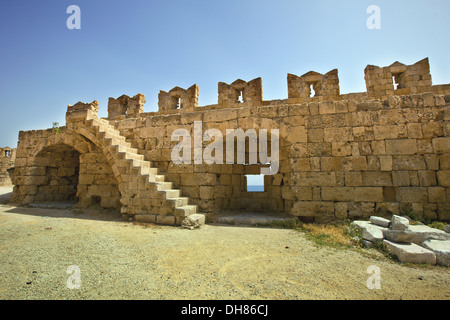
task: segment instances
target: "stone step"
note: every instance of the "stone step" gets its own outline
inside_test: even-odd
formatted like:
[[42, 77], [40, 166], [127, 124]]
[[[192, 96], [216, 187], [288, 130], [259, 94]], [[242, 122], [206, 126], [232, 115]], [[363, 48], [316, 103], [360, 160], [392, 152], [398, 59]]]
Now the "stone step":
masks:
[[163, 182], [165, 181], [165, 177], [164, 175], [156, 174], [149, 174], [149, 176], [148, 181], [153, 183], [156, 182]]
[[110, 147], [114, 147], [118, 146], [127, 147], [131, 148], [131, 143], [124, 141], [111, 137], [104, 139]]
[[180, 190], [174, 189], [169, 189], [171, 190], [166, 190], [156, 191], [164, 194], [166, 199], [180, 198]]
[[98, 127], [97, 130], [97, 135], [98, 137], [103, 139], [110, 138], [114, 138], [119, 140], [126, 141], [126, 138], [122, 136], [116, 132], [111, 132], [110, 130], [100, 127]]
[[206, 216], [203, 214], [199, 213], [195, 213], [187, 216], [186, 217], [183, 221], [181, 225], [185, 228], [192, 229], [200, 227], [200, 226], [205, 224]]
[[168, 190], [172, 189], [172, 182], [157, 182], [156, 185], [157, 190], [160, 191], [164, 190]]
[[125, 143], [128, 145], [123, 144], [111, 145], [110, 148], [111, 148], [117, 153], [126, 153], [135, 154], [143, 157], [142, 155], [138, 154], [137, 149], [133, 148], [130, 145], [129, 147], [129, 143]]
[[183, 205], [185, 206], [176, 207], [174, 210], [174, 214], [177, 216], [182, 217], [186, 217], [197, 213], [197, 206], [195, 205]]
[[[94, 127], [97, 137], [105, 141], [111, 152], [119, 157], [119, 167], [131, 168], [131, 176], [138, 175], [138, 179], [144, 179], [145, 183], [156, 184], [156, 192], [163, 195], [163, 197], [174, 209], [174, 215], [169, 217], [152, 215], [140, 215], [140, 218], [150, 221], [154, 220], [157, 223], [164, 223], [165, 219], [170, 222], [175, 221], [175, 216], [182, 217], [194, 216], [189, 221], [190, 225], [204, 224], [205, 216], [201, 214], [197, 214], [197, 206], [193, 205], [189, 205], [189, 199], [185, 197], [181, 197], [181, 191], [176, 189], [172, 189], [172, 182], [165, 182], [165, 176], [158, 173], [158, 169], [151, 166], [151, 162], [145, 161], [144, 155], [140, 154], [138, 149], [132, 147], [130, 142], [128, 142], [124, 136], [104, 119], [94, 119], [86, 121], [86, 125]], [[126, 206], [123, 206], [122, 211], [127, 211]]]
[[[146, 162], [148, 161], [137, 159], [131, 159], [127, 158], [122, 160], [127, 163], [129, 165], [134, 169], [139, 169], [144, 168], [149, 169], [149, 173], [151, 172], [150, 167], [150, 163]], [[156, 169], [155, 167], [154, 169]]]
[[119, 159], [128, 160], [138, 160], [142, 161], [144, 160], [144, 156], [137, 154], [129, 152], [125, 152], [121, 151], [122, 152], [118, 152], [119, 158]]
[[[159, 169], [144, 165], [140, 167], [139, 171], [141, 175], [147, 175], [153, 174], [151, 175], [156, 175], [158, 174], [158, 170]], [[147, 176], [147, 181], [148, 181], [148, 177]]]
[[187, 206], [189, 202], [189, 199], [186, 197], [179, 197], [177, 198], [170, 198], [165, 200], [172, 204], [170, 205], [174, 208], [183, 207], [183, 206]]

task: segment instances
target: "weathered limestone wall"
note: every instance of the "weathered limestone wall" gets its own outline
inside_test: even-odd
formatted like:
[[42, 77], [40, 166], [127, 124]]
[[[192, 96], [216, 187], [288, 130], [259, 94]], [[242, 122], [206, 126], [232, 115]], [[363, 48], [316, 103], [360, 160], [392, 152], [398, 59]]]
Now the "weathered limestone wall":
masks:
[[[323, 74], [309, 72], [300, 77], [288, 74], [288, 100], [263, 101], [261, 78], [250, 81], [237, 80], [231, 84], [219, 83], [218, 105], [198, 107], [198, 88], [196, 84], [187, 90], [176, 87], [168, 92], [160, 91], [159, 112], [143, 113], [144, 96], [110, 98], [108, 119], [97, 119], [98, 104], [77, 104], [68, 108], [68, 128], [59, 133], [48, 130], [20, 132], [16, 163], [15, 196], [18, 201], [27, 203], [47, 196], [37, 196], [38, 189], [52, 195], [52, 186], [67, 186], [59, 191], [67, 198], [74, 198], [72, 185], [76, 190], [75, 197], [85, 206], [98, 202], [105, 207], [115, 207], [132, 217], [140, 215], [151, 221], [181, 221], [185, 215], [174, 216], [173, 211], [186, 213], [190, 209], [187, 200], [201, 212], [212, 214], [225, 210], [285, 212], [301, 218], [323, 222], [376, 215], [391, 215], [410, 210], [433, 219], [450, 220], [450, 85], [432, 86], [428, 60], [425, 59], [411, 66], [395, 63], [388, 67], [368, 66], [365, 71], [367, 92], [340, 95], [337, 69]], [[194, 162], [194, 128], [201, 121], [201, 134], [208, 129], [218, 129], [226, 143], [227, 129], [279, 130], [279, 169], [276, 174], [264, 176], [265, 192], [246, 192], [246, 175], [260, 174], [261, 165], [230, 164], [173, 164], [171, 151], [180, 142], [170, 139], [175, 129], [186, 129], [191, 136], [192, 153], [190, 159]], [[60, 156], [52, 158], [53, 164], [43, 161], [42, 154], [47, 149]], [[57, 163], [68, 151], [77, 162]], [[203, 151], [211, 142], [203, 140], [201, 146]], [[78, 180], [68, 178], [73, 171]], [[252, 152], [247, 145], [246, 156]], [[316, 94], [311, 97], [311, 85]], [[52, 167], [57, 167], [58, 171], [52, 172]]]
[[85, 207], [99, 203], [102, 207], [120, 209], [120, 194], [118, 190], [116, 179], [106, 159], [98, 148], [92, 143], [81, 137], [69, 134], [64, 127], [59, 133], [52, 130], [35, 130], [20, 133], [18, 149], [14, 172], [14, 182], [15, 188], [11, 202], [27, 203], [53, 201], [79, 200], [80, 205]]
[[[143, 155], [164, 173], [170, 181], [204, 211], [211, 212], [220, 209], [249, 209], [247, 198], [259, 197], [267, 210], [287, 212], [297, 216], [313, 216], [319, 219], [366, 217], [373, 214], [398, 213], [404, 207], [411, 207], [417, 213], [433, 218], [449, 219], [450, 205], [450, 170], [449, 103], [444, 96], [426, 93], [406, 96], [393, 96], [385, 100], [305, 102], [301, 104], [275, 104], [266, 106], [217, 109], [170, 115], [149, 114], [114, 122], [116, 128], [138, 148]], [[178, 128], [188, 129], [193, 138], [193, 121], [202, 121], [203, 129], [216, 128], [222, 131], [224, 137], [228, 128], [280, 129], [280, 172], [273, 176], [266, 176], [266, 192], [259, 194], [245, 193], [245, 174], [259, 173], [257, 166], [234, 165], [174, 165], [171, 161], [171, 151], [178, 142], [171, 140], [171, 133]]]
[[12, 185], [12, 180], [11, 182], [10, 176], [7, 170], [13, 167], [16, 155], [16, 149], [14, 148], [6, 147], [4, 148], [0, 148], [0, 186], [8, 186]]

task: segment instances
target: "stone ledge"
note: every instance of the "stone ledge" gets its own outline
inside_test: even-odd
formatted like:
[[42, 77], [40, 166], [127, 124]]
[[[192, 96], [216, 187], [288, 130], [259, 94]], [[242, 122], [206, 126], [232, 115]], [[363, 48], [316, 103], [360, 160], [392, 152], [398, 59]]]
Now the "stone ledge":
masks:
[[403, 263], [414, 263], [436, 265], [436, 257], [435, 253], [429, 250], [412, 243], [409, 244], [392, 242], [388, 240], [383, 240], [384, 245], [388, 251], [396, 256]]
[[426, 226], [420, 225], [411, 225], [408, 230], [395, 230], [387, 229], [384, 233], [385, 238], [391, 241], [399, 242], [404, 243], [414, 243], [419, 245], [427, 240], [450, 240], [450, 234], [440, 230]]
[[438, 265], [449, 266], [450, 266], [450, 240], [443, 241], [435, 240], [427, 240], [421, 245], [425, 248], [435, 253]]

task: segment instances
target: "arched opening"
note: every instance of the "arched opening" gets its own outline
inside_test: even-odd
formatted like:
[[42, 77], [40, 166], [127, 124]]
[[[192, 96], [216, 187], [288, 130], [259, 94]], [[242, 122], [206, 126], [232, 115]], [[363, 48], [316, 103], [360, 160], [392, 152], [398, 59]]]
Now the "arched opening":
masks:
[[28, 166], [16, 168], [15, 187], [15, 200], [21, 203], [46, 205], [57, 202], [59, 207], [77, 206], [81, 208], [94, 207], [100, 209], [110, 209], [120, 212], [121, 204], [121, 194], [119, 190], [117, 178], [105, 156], [98, 148], [93, 145], [88, 149], [77, 150], [73, 147], [64, 143], [58, 143], [43, 148], [34, 156], [27, 159]]
[[34, 162], [35, 166], [29, 168], [28, 174], [29, 186], [35, 186], [36, 190], [34, 201], [38, 202], [61, 201], [69, 201], [78, 202], [77, 191], [79, 182], [80, 162], [80, 153], [69, 145], [63, 144], [58, 144], [52, 146], [46, 147], [37, 154]]

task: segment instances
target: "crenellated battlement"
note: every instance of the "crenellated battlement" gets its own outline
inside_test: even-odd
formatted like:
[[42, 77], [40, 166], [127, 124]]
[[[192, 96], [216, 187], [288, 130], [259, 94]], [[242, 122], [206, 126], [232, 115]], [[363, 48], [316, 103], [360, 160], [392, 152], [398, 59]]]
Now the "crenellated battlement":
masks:
[[321, 97], [327, 99], [337, 99], [340, 94], [338, 72], [337, 68], [323, 75], [313, 71], [308, 72], [300, 77], [290, 74], [287, 75], [288, 87], [288, 99], [302, 99], [314, 97]]
[[160, 112], [166, 112], [179, 109], [180, 112], [189, 111], [193, 111], [198, 105], [199, 87], [195, 84], [187, 89], [176, 87], [167, 92], [161, 90], [158, 96], [159, 100], [158, 104]]
[[413, 94], [426, 92], [432, 85], [432, 81], [430, 72], [430, 68], [428, 58], [426, 58], [412, 65], [405, 65], [397, 61], [391, 65], [386, 67], [380, 67], [369, 65], [364, 69], [367, 92], [370, 97], [383, 97], [392, 95], [407, 94]]
[[[339, 81], [338, 70], [334, 69], [324, 74], [313, 71], [308, 72], [300, 76], [288, 73], [287, 78], [288, 99], [282, 100], [283, 103], [292, 104], [307, 102], [320, 102], [324, 101], [385, 99], [394, 95], [404, 95], [417, 94], [429, 92], [442, 95], [450, 93], [450, 84], [444, 85], [432, 85], [429, 62], [428, 57], [412, 65], [404, 65], [398, 61], [389, 66], [383, 67], [368, 65], [364, 70], [367, 92], [353, 93], [341, 95]], [[165, 114], [172, 114], [233, 107], [262, 106], [272, 104], [281, 100], [267, 101], [263, 100], [263, 87], [261, 77], [248, 81], [239, 79], [229, 84], [222, 82], [218, 82], [218, 103], [205, 107], [198, 105], [199, 97], [199, 88], [196, 83], [187, 89], [175, 87], [168, 92], [161, 90], [158, 96], [158, 113]], [[108, 105], [108, 119], [119, 119], [125, 117], [135, 117], [139, 114], [144, 112], [145, 97], [140, 93], [131, 98], [125, 94], [117, 98], [109, 98]]]

